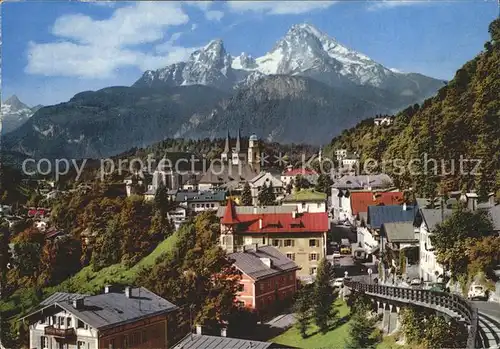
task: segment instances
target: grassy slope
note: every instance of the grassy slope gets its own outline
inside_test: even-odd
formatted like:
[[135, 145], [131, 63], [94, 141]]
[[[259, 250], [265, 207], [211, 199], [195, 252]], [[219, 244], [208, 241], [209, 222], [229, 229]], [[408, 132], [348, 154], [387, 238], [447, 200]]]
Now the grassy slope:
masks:
[[[348, 337], [348, 330], [349, 326], [347, 322], [330, 331], [324, 335], [318, 332], [316, 326], [312, 325], [308, 333], [313, 335], [305, 339], [302, 338], [298, 330], [294, 326], [282, 334], [270, 340], [272, 342], [280, 344], [287, 345], [294, 347], [311, 349], [324, 348], [343, 348], [346, 340]], [[336, 303], [340, 318], [347, 318], [349, 314], [349, 309], [345, 302], [338, 300]]]

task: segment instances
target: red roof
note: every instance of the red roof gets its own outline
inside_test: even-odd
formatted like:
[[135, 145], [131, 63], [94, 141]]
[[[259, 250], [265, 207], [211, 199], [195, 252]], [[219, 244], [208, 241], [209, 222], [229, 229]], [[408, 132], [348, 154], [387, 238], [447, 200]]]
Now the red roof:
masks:
[[305, 175], [316, 175], [317, 173], [316, 171], [308, 169], [300, 168], [298, 169], [294, 169], [288, 170], [284, 172], [283, 173], [284, 176], [288, 176]]
[[221, 220], [222, 225], [223, 224], [230, 225], [238, 223], [238, 221], [236, 218], [236, 212], [235, 210], [233, 201], [230, 199], [228, 199], [224, 215]]
[[403, 192], [373, 192], [370, 191], [366, 192], [352, 192], [350, 195], [350, 199], [353, 216], [361, 212], [368, 212], [368, 206], [391, 205], [397, 205], [402, 204], [403, 200]]
[[329, 222], [327, 212], [311, 213], [306, 213], [298, 214], [294, 217], [292, 213], [253, 214], [241, 214], [231, 213], [226, 206], [226, 212], [221, 221], [222, 224], [233, 224], [240, 223], [239, 231], [249, 233], [278, 233], [325, 232], [329, 230]]

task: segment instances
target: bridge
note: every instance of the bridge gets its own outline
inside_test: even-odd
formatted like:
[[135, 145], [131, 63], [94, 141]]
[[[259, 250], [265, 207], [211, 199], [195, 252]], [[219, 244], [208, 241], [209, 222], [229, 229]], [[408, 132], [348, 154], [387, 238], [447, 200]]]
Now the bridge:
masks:
[[377, 305], [377, 312], [383, 315], [382, 325], [383, 329], [386, 333], [391, 333], [398, 329], [400, 325], [398, 314], [401, 307], [410, 304], [429, 308], [453, 318], [457, 321], [465, 324], [468, 329], [467, 349], [484, 348], [500, 349], [500, 322], [486, 311], [484, 303], [480, 311], [474, 302], [470, 302], [455, 294], [412, 288], [397, 287], [374, 284], [369, 284], [353, 281], [345, 282], [345, 286], [352, 291], [357, 292], [362, 292], [374, 300]]

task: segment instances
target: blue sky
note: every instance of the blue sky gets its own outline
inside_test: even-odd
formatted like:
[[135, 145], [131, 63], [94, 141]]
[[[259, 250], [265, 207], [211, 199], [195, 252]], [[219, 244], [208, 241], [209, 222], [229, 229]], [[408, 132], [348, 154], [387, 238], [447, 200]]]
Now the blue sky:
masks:
[[13, 94], [29, 105], [42, 104], [47, 105], [68, 101], [75, 93], [116, 85], [131, 85], [147, 69], [155, 69], [186, 58], [192, 50], [216, 38], [222, 39], [228, 52], [235, 55], [245, 52], [257, 57], [268, 52], [293, 24], [306, 22], [335, 38], [341, 43], [366, 55], [388, 67], [407, 72], [418, 72], [438, 78], [451, 79], [458, 68], [482, 50], [484, 42], [489, 38], [487, 28], [498, 12], [496, 0], [460, 1], [380, 1], [341, 1], [249, 2], [245, 1], [225, 2], [220, 1], [186, 2], [131, 2], [99, 3], [71, 1], [15, 1], [2, 3], [2, 95], [4, 99]]

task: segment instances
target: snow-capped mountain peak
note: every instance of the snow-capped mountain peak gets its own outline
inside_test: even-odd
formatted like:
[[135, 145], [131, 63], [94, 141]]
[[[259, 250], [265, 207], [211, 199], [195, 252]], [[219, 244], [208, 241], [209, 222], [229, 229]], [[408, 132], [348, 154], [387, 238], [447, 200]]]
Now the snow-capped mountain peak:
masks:
[[0, 113], [1, 113], [2, 128], [2, 133], [6, 133], [11, 131], [22, 125], [25, 122], [40, 108], [38, 107], [31, 108], [19, 100], [19, 99], [15, 94], [4, 101], [1, 105]]

